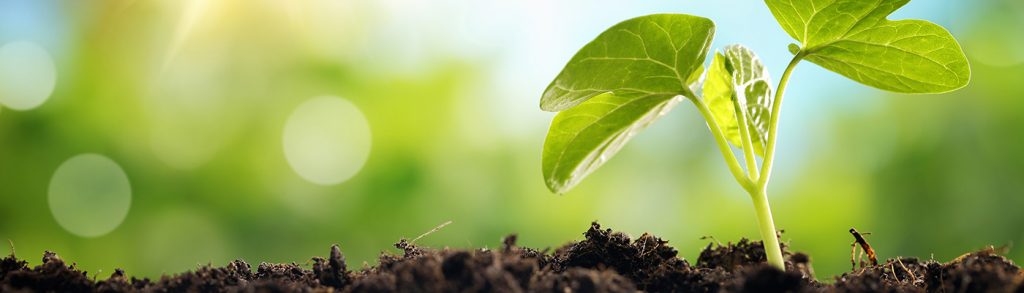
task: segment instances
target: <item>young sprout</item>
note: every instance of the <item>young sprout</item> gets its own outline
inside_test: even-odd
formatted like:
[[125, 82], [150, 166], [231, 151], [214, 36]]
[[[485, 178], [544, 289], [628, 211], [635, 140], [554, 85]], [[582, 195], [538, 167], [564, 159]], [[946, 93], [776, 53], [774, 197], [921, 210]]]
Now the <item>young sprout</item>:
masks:
[[[556, 193], [567, 192], [616, 153], [635, 134], [685, 100], [695, 105], [703, 117], [732, 175], [752, 198], [769, 264], [782, 269], [784, 264], [768, 200], [767, 189], [775, 157], [778, 124], [783, 95], [796, 64], [806, 60], [868, 86], [899, 93], [943, 93], [964, 87], [970, 79], [969, 65], [960, 46], [947, 30], [936, 24], [922, 20], [888, 20], [887, 16], [910, 0], [764, 0], [784, 30], [801, 44], [790, 44], [789, 50], [794, 56], [773, 91], [767, 69], [751, 49], [738, 45], [731, 45], [714, 54], [707, 70], [703, 66], [709, 51], [715, 28], [713, 22], [706, 18], [681, 14], [657, 14], [633, 18], [612, 26], [578, 51], [542, 94], [540, 109], [559, 113], [554, 117], [543, 148], [542, 168], [547, 188]], [[742, 165], [733, 150], [733, 146], [742, 151]]]

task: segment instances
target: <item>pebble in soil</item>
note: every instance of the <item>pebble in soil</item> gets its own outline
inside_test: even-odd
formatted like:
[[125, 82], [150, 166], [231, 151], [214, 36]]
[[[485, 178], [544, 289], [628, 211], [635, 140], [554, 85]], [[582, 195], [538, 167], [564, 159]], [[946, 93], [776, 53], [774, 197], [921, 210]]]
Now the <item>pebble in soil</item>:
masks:
[[638, 292], [1022, 292], [1024, 276], [1017, 265], [989, 250], [972, 253], [946, 263], [909, 258], [891, 259], [880, 265], [863, 268], [837, 277], [834, 284], [817, 283], [812, 276], [810, 256], [785, 250], [787, 271], [778, 270], [764, 265], [763, 247], [759, 241], [741, 240], [735, 244], [711, 245], [705, 248], [695, 264], [679, 258], [677, 251], [662, 239], [646, 234], [633, 240], [625, 234], [602, 228], [595, 222], [585, 234], [585, 240], [568, 244], [551, 252], [516, 246], [516, 236], [507, 237], [502, 248], [468, 250], [424, 248], [403, 240], [396, 244], [401, 254], [382, 253], [378, 265], [357, 271], [349, 270], [339, 246], [332, 246], [328, 258], [313, 258], [311, 267], [306, 268], [296, 264], [259, 264], [254, 271], [248, 263], [238, 259], [222, 267], [202, 266], [193, 271], [152, 279], [136, 279], [117, 269], [108, 279], [98, 281], [49, 251], [44, 255], [42, 264], [31, 268], [13, 255], [0, 260], [0, 292], [179, 292], [202, 291], [247, 292]]

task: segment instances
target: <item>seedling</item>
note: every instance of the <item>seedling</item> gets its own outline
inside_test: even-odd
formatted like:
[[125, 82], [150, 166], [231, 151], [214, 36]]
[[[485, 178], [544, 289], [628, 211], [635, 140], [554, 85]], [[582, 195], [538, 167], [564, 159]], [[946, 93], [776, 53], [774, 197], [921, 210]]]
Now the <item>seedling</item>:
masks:
[[[910, 0], [764, 0], [783, 29], [801, 44], [788, 45], [793, 57], [773, 92], [767, 70], [753, 51], [740, 45], [730, 45], [715, 53], [707, 70], [704, 65], [716, 26], [709, 19], [685, 14], [656, 14], [630, 19], [613, 26], [579, 50], [543, 93], [540, 104], [541, 109], [558, 113], [553, 120], [543, 148], [542, 168], [546, 184], [552, 192], [566, 193], [611, 157], [638, 132], [665, 114], [684, 99], [692, 102], [702, 115], [732, 175], [753, 201], [769, 263], [781, 269], [784, 264], [768, 201], [767, 190], [775, 155], [780, 110], [788, 80], [800, 61], [806, 60], [868, 86], [899, 93], [943, 93], [964, 87], [970, 79], [970, 68], [962, 50], [950, 33], [939, 25], [923, 20], [888, 20], [887, 16]], [[732, 146], [742, 151], [745, 171]]]

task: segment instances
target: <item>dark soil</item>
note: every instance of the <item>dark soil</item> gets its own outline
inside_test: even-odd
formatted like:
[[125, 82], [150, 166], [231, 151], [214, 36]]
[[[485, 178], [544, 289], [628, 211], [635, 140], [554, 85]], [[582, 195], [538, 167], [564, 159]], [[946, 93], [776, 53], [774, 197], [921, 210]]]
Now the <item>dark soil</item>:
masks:
[[880, 265], [859, 269], [835, 278], [834, 284], [823, 284], [814, 280], [810, 259], [807, 255], [785, 251], [787, 271], [766, 267], [762, 243], [744, 239], [735, 244], [706, 246], [694, 265], [678, 257], [677, 251], [660, 238], [645, 234], [634, 240], [625, 234], [604, 229], [595, 223], [585, 234], [586, 240], [569, 244], [551, 252], [516, 246], [516, 235], [507, 237], [502, 248], [491, 250], [431, 249], [417, 246], [404, 240], [395, 245], [403, 252], [399, 255], [383, 253], [377, 266], [356, 271], [349, 269], [338, 245], [332, 246], [328, 258], [313, 257], [311, 267], [305, 268], [296, 264], [260, 264], [253, 269], [248, 263], [238, 259], [222, 267], [201, 266], [194, 271], [153, 279], [136, 279], [117, 269], [108, 279], [98, 281], [51, 252], [45, 252], [42, 265], [31, 268], [13, 255], [0, 260], [0, 292], [172, 292], [195, 291], [260, 292], [573, 292], [962, 292], [1024, 292], [1024, 275], [1018, 266], [989, 250], [971, 253], [946, 263], [909, 258], [891, 259]]

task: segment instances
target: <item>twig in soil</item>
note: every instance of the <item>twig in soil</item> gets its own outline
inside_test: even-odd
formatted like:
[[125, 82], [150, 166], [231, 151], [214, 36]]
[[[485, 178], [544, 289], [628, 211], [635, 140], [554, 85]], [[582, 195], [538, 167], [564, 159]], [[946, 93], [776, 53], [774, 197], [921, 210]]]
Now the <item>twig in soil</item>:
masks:
[[717, 239], [713, 236], [707, 235], [709, 236], [703, 236], [699, 239], [701, 240], [705, 240], [710, 239], [714, 241], [718, 246], [723, 246], [723, 244]]
[[421, 235], [415, 238], [408, 243], [412, 244], [422, 238], [438, 231], [448, 225], [454, 222], [450, 220], [449, 220], [432, 229]]
[[904, 265], [901, 260], [901, 257], [897, 257], [896, 259], [897, 261], [901, 266], [904, 270], [906, 272], [910, 275], [912, 279], [912, 283], [914, 283], [915, 284], [919, 282], [915, 274]]
[[890, 271], [894, 279], [894, 281], [899, 281], [899, 279], [897, 275], [895, 273], [894, 263], [890, 263]]
[[866, 267], [866, 263], [863, 259], [865, 254], [862, 248], [859, 254], [858, 253], [858, 258], [857, 258], [861, 268], [863, 269]]
[[[657, 248], [661, 247], [661, 243], [656, 242], [655, 240], [655, 246], [649, 250], [648, 250], [646, 246], [649, 241], [643, 241], [642, 244], [641, 250], [639, 256], [642, 257], [647, 253], [656, 251], [658, 249]], [[644, 239], [651, 236], [647, 233], [645, 233], [637, 240], [642, 239]]]
[[11, 249], [11, 255], [12, 257], [16, 257], [16, 254], [15, 247], [12, 240], [10, 239], [8, 239], [9, 244]]
[[[858, 232], [855, 228], [851, 228], [849, 231], [855, 239], [855, 244], [859, 244], [862, 249], [862, 254], [866, 253], [872, 265], [876, 266], [878, 265], [877, 258], [875, 252], [862, 235], [862, 234]], [[864, 267], [863, 263], [860, 267]], [[855, 246], [853, 250], [856, 250]]]
[[850, 257], [851, 265], [851, 271], [855, 271], [857, 268], [857, 264], [859, 263], [862, 270], [866, 267], [866, 263], [863, 260], [865, 254], [863, 250], [859, 250], [860, 254], [858, 255], [858, 243], [859, 242], [855, 241], [851, 243], [851, 259]]
[[857, 243], [852, 241], [851, 246], [851, 259], [850, 257], [851, 265], [851, 271], [855, 271], [856, 269], [856, 261]]
[[645, 240], [642, 244], [642, 246], [639, 254], [642, 258], [645, 253], [646, 249], [646, 245], [647, 243]]

